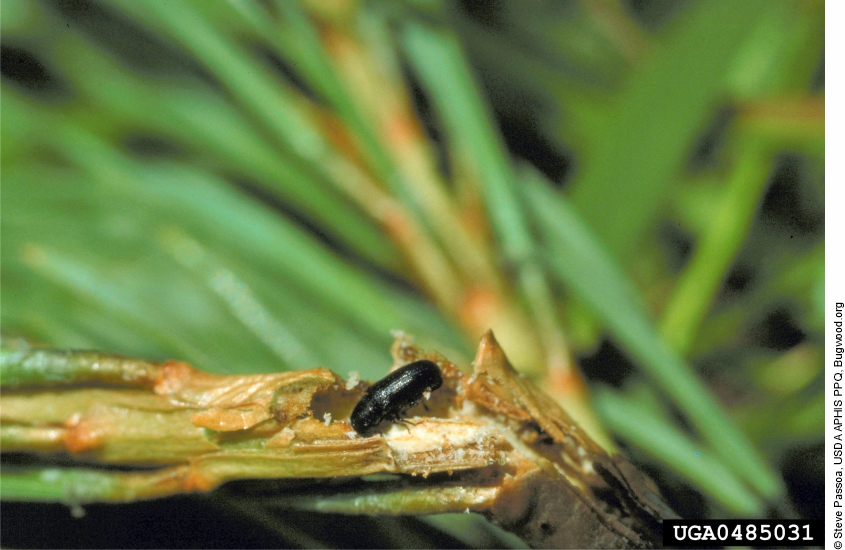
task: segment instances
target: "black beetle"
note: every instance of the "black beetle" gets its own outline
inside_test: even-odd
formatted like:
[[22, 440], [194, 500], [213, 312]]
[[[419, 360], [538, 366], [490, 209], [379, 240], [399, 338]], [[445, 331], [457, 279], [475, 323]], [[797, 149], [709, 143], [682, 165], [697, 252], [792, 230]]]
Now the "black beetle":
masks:
[[378, 424], [385, 420], [398, 421], [406, 410], [420, 401], [425, 392], [433, 391], [442, 385], [442, 377], [440, 369], [434, 362], [427, 360], [420, 360], [404, 366], [389, 374], [366, 390], [366, 393], [356, 405], [350, 417], [350, 423], [357, 433], [364, 436], [374, 429]]

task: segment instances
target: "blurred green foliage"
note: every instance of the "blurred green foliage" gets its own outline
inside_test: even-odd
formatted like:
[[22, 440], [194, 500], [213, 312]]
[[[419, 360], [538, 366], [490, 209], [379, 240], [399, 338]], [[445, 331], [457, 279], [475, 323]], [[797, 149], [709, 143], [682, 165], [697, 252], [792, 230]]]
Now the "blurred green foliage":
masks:
[[[656, 478], [679, 513], [716, 515], [815, 514], [793, 487], [792, 478], [818, 479], [788, 462], [797, 449], [819, 449], [822, 431], [823, 205], [824, 187], [823, 2], [811, 0], [569, 1], [260, 1], [5, 0], [2, 13], [2, 330], [53, 347], [97, 349], [154, 359], [179, 358], [211, 372], [265, 372], [318, 366], [378, 379], [389, 365], [390, 330], [404, 330], [456, 360], [468, 363], [481, 325], [493, 326], [517, 363], [539, 381], [554, 380], [554, 349], [581, 357], [602, 422]], [[433, 521], [471, 547], [504, 543], [485, 528], [459, 529], [442, 517]], [[490, 288], [507, 315], [468, 314], [470, 291]], [[241, 512], [265, 528], [275, 521], [262, 509], [249, 505]], [[281, 539], [310, 545], [314, 539], [276, 530]], [[683, 500], [693, 490], [706, 500]]]

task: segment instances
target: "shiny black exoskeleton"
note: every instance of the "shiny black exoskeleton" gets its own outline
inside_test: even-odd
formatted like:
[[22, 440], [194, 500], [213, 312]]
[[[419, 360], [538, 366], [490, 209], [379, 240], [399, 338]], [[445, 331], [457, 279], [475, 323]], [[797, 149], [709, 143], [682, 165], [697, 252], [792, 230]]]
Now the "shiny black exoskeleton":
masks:
[[350, 423], [358, 434], [365, 436], [384, 420], [398, 421], [406, 410], [420, 401], [425, 393], [439, 388], [442, 384], [442, 375], [440, 369], [433, 361], [420, 360], [399, 368], [366, 390], [366, 394], [357, 404], [350, 417]]

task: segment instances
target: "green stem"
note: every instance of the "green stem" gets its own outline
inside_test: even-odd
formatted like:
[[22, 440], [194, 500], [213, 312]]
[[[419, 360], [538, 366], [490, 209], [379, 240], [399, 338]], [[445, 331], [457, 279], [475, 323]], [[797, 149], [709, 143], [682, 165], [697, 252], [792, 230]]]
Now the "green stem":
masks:
[[149, 362], [96, 352], [31, 349], [26, 348], [10, 349], [3, 347], [0, 351], [0, 382], [4, 388], [15, 388], [25, 386], [46, 386], [88, 383], [95, 383], [134, 386], [151, 386], [160, 370], [159, 365]]
[[92, 502], [128, 502], [146, 498], [153, 498], [181, 492], [182, 477], [185, 467], [176, 467], [148, 472], [122, 473], [81, 469], [53, 468], [13, 471], [5, 467], [0, 477], [0, 499], [7, 500], [53, 502], [63, 502], [71, 505]]

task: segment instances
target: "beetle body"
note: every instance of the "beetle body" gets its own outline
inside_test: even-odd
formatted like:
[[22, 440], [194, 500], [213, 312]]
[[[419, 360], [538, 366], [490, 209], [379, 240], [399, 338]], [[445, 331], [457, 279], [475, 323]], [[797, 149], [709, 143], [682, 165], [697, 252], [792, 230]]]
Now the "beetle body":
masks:
[[433, 361], [420, 360], [399, 368], [366, 390], [366, 393], [356, 405], [350, 417], [350, 423], [357, 433], [363, 436], [368, 434], [380, 423], [385, 420], [398, 421], [406, 410], [419, 402], [425, 393], [439, 388], [442, 384], [442, 375], [440, 369]]

